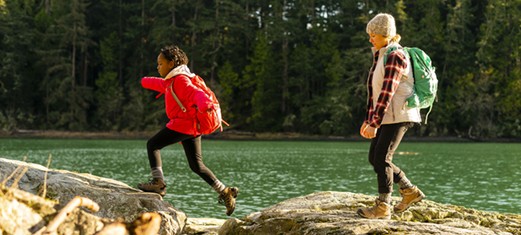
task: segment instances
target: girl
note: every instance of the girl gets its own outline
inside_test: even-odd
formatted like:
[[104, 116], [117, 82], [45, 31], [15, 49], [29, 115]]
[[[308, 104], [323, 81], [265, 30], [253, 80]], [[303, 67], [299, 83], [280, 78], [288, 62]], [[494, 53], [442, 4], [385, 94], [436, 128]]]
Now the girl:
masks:
[[[372, 139], [369, 151], [369, 161], [377, 175], [379, 197], [376, 200], [376, 206], [358, 209], [357, 213], [364, 218], [380, 218], [391, 219], [391, 195], [394, 183], [399, 184], [402, 201], [394, 207], [394, 212], [403, 212], [413, 203], [421, 201], [425, 196], [422, 191], [415, 186], [406, 178], [405, 173], [392, 162], [393, 155], [407, 130], [416, 123], [421, 123], [419, 108], [408, 108], [405, 102], [406, 98], [413, 94], [414, 81], [411, 68], [402, 47], [398, 44], [401, 38], [396, 32], [395, 20], [390, 14], [377, 14], [367, 25], [366, 30], [369, 36], [369, 40], [373, 46], [373, 64], [370, 70], [367, 83], [368, 97], [366, 117], [360, 129], [361, 136], [368, 139]], [[389, 53], [386, 53], [389, 48], [399, 48]], [[384, 65], [384, 56], [387, 56], [387, 61]]]
[[[192, 171], [200, 176], [204, 180], [219, 194], [218, 201], [226, 206], [226, 214], [231, 215], [235, 208], [235, 199], [238, 193], [238, 188], [234, 187], [226, 187], [205, 165], [202, 159], [201, 140], [201, 136], [196, 127], [196, 112], [201, 111], [207, 111], [212, 108], [210, 98], [201, 90], [193, 85], [190, 80], [195, 74], [191, 73], [187, 66], [188, 62], [188, 58], [184, 52], [177, 46], [169, 46], [162, 48], [157, 58], [157, 70], [162, 78], [150, 77], [146, 77], [142, 78], [141, 83], [144, 88], [159, 92], [165, 95], [165, 110], [167, 115], [170, 120], [163, 129], [159, 131], [156, 135], [149, 139], [147, 143], [147, 149], [148, 157], [151, 169], [152, 181], [139, 184], [138, 188], [146, 192], [154, 192], [164, 196], [166, 193], [166, 184], [164, 180], [160, 151], [164, 147], [180, 142], [182, 143], [189, 165]], [[172, 92], [176, 94], [181, 103], [187, 108], [183, 111], [173, 97]]]

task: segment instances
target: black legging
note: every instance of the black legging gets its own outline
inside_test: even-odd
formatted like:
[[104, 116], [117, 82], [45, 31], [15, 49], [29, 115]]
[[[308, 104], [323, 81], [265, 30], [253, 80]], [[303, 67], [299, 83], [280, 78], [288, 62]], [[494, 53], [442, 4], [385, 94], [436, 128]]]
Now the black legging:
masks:
[[406, 175], [402, 170], [392, 163], [393, 155], [407, 130], [415, 124], [408, 122], [406, 123], [401, 123], [381, 125], [377, 132], [376, 137], [372, 139], [369, 151], [369, 161], [377, 174], [378, 190], [380, 194], [392, 192], [393, 182], [398, 183]]
[[150, 167], [153, 168], [162, 166], [160, 150], [167, 146], [181, 141], [191, 170], [202, 178], [212, 187], [217, 179], [211, 170], [205, 166], [202, 159], [201, 140], [201, 136], [188, 135], [171, 130], [165, 127], [147, 141], [147, 150]]

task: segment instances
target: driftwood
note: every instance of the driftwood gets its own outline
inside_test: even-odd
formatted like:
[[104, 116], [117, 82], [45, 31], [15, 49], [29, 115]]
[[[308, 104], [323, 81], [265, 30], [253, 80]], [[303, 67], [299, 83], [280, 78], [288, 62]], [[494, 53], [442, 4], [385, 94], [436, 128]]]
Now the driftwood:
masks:
[[36, 235], [40, 235], [41, 234], [46, 235], [57, 234], [56, 230], [63, 222], [72, 211], [79, 207], [85, 207], [94, 212], [99, 211], [99, 205], [93, 201], [88, 198], [76, 196], [63, 208], [59, 212], [52, 221], [50, 221], [48, 225], [36, 233]]
[[[153, 235], [158, 234], [161, 223], [161, 217], [158, 213], [150, 212], [148, 213], [144, 213], [131, 224], [126, 224], [120, 221], [108, 224], [100, 231], [95, 235]], [[64, 221], [70, 213], [72, 213], [77, 207], [85, 207], [94, 212], [100, 211], [97, 203], [87, 198], [76, 196], [62, 209], [48, 225], [36, 233], [36, 235], [55, 235], [58, 228]]]
[[126, 224], [122, 222], [115, 222], [104, 226], [104, 228], [102, 230], [95, 234], [98, 235], [129, 235], [128, 231], [126, 227]]
[[131, 224], [126, 224], [122, 222], [117, 222], [107, 225], [100, 231], [95, 235], [154, 235], [158, 234], [160, 228], [161, 222], [161, 217], [158, 213], [152, 212], [147, 212], [149, 213], [144, 213]]

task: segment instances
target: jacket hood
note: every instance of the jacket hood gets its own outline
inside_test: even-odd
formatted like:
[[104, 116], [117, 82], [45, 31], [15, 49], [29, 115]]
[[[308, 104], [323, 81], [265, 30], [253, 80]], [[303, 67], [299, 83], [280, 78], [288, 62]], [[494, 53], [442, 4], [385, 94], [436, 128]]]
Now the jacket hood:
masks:
[[165, 80], [169, 79], [178, 75], [185, 75], [189, 77], [189, 78], [193, 78], [195, 75], [195, 74], [191, 72], [187, 65], [180, 65], [173, 69], [165, 76]]

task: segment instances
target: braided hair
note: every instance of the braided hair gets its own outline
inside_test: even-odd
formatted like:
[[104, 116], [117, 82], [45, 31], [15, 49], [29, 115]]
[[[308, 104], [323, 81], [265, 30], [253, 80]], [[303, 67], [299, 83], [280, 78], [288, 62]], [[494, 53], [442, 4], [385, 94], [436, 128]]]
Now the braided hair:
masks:
[[166, 59], [169, 61], [173, 61], [174, 63], [174, 68], [180, 65], [187, 65], [189, 61], [187, 56], [183, 50], [182, 50], [177, 46], [173, 45], [169, 45], [162, 48], [161, 49], [161, 53], [164, 57]]

